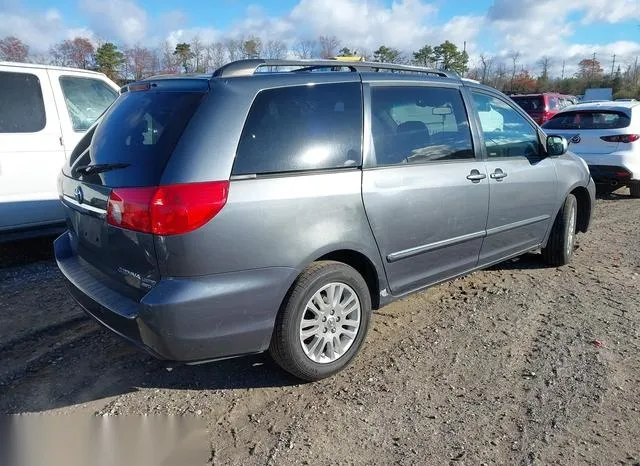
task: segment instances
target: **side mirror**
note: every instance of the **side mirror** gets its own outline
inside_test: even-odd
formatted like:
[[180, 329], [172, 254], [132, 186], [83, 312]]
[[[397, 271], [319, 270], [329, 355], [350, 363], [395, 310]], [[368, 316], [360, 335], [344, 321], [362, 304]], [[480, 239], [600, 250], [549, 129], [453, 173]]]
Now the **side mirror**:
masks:
[[568, 143], [567, 139], [562, 136], [556, 135], [551, 135], [547, 137], [546, 144], [548, 156], [559, 156], [565, 154], [568, 150]]

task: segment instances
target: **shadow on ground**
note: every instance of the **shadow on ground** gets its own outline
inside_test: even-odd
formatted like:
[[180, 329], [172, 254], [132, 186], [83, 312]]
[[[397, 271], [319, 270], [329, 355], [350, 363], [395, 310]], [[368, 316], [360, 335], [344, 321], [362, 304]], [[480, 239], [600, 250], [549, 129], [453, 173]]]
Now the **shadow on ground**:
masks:
[[301, 382], [281, 370], [266, 353], [192, 366], [170, 364], [154, 359], [87, 318], [83, 324], [90, 329], [80, 338], [60, 347], [54, 349], [39, 360], [30, 362], [21, 373], [9, 380], [0, 381], [0, 413], [8, 414], [43, 411], [86, 403], [124, 394], [142, 389], [195, 390], [224, 390], [291, 386]]
[[4, 268], [22, 266], [42, 261], [54, 261], [53, 246], [54, 236], [46, 236], [48, 237], [37, 238], [19, 241], [0, 243], [0, 268]]

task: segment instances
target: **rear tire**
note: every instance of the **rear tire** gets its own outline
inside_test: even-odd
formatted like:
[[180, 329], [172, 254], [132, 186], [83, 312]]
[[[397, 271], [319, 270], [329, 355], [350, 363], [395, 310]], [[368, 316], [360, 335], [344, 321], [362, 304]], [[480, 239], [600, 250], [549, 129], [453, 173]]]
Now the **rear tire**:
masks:
[[569, 194], [566, 199], [556, 218], [546, 247], [542, 249], [542, 254], [546, 263], [553, 266], [560, 266], [568, 264], [572, 258], [575, 244], [577, 219], [577, 201], [574, 195]]
[[301, 379], [308, 381], [316, 381], [330, 376], [344, 369], [353, 359], [362, 345], [369, 327], [371, 311], [371, 299], [368, 287], [363, 277], [353, 268], [343, 263], [331, 261], [321, 261], [311, 265], [299, 276], [287, 295], [277, 317], [270, 346], [270, 353], [275, 362], [288, 372]]
[[630, 192], [630, 196], [633, 198], [640, 198], [640, 182], [632, 182], [629, 186]]

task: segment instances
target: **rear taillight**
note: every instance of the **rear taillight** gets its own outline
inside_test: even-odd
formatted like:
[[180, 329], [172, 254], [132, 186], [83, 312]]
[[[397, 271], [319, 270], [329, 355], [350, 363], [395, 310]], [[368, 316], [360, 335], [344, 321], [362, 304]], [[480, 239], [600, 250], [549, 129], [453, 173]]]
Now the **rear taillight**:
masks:
[[601, 138], [603, 141], [617, 143], [631, 143], [640, 140], [640, 135], [636, 134], [627, 134], [625, 135], [603, 136]]
[[546, 111], [544, 111], [541, 118], [540, 124], [542, 124], [549, 120], [553, 116], [550, 112]]
[[227, 200], [229, 189], [229, 181], [193, 183], [140, 188], [117, 188], [112, 191], [108, 201], [107, 214], [107, 222], [113, 226], [148, 233], [160, 235], [173, 235], [186, 233], [194, 230], [205, 224], [221, 211]]

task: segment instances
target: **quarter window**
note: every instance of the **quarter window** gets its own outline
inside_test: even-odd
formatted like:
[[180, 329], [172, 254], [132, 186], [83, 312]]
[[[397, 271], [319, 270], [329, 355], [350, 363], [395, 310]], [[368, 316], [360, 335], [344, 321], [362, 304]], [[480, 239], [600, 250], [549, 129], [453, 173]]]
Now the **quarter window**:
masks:
[[362, 96], [360, 83], [342, 83], [310, 86], [298, 86], [261, 91], [255, 99], [250, 111], [240, 140], [232, 173], [236, 175], [277, 173], [325, 169], [353, 168], [361, 165], [362, 116]]
[[0, 133], [33, 133], [44, 129], [46, 122], [46, 116], [42, 92], [38, 77], [32, 74], [7, 72], [0, 72]]
[[512, 157], [535, 157], [540, 155], [540, 144], [537, 130], [517, 111], [511, 105], [500, 99], [484, 94], [474, 92], [473, 96], [480, 120], [486, 147], [489, 158]]
[[376, 164], [380, 166], [391, 165], [425, 163], [433, 161], [448, 161], [474, 158], [474, 154], [470, 129], [466, 112], [460, 92], [456, 89], [428, 87], [373, 87], [372, 92], [372, 132], [375, 150]]
[[68, 76], [60, 77], [60, 82], [65, 101], [71, 120], [74, 131], [86, 131], [96, 120], [111, 104], [117, 97], [118, 93], [101, 80], [86, 78]]

